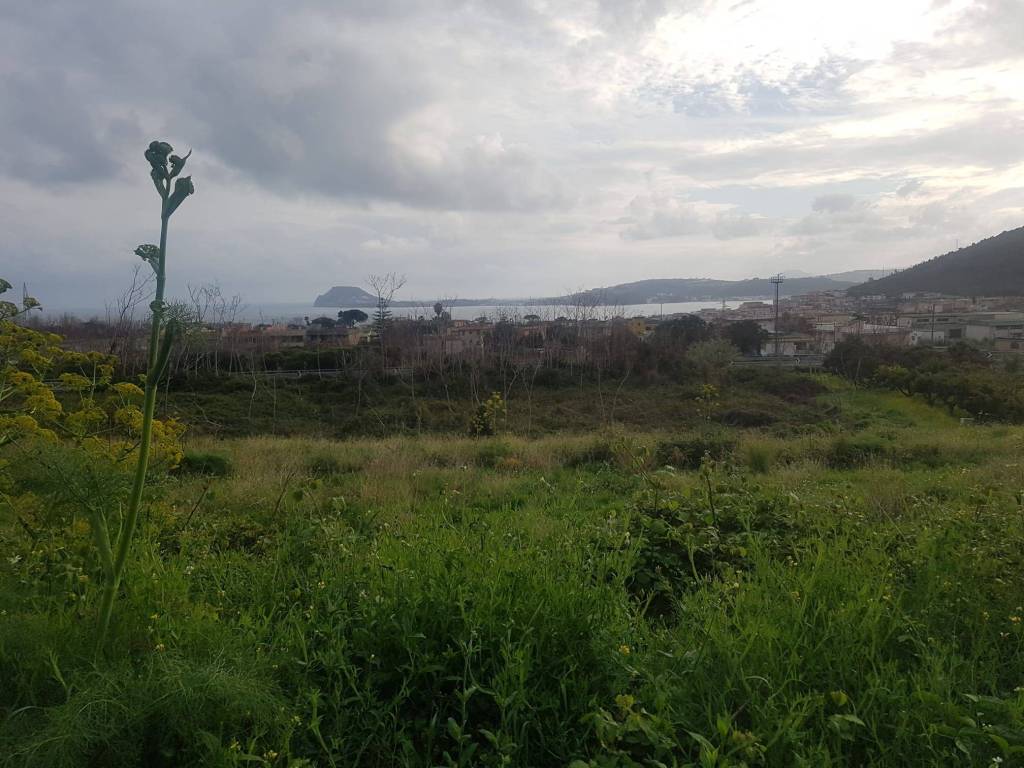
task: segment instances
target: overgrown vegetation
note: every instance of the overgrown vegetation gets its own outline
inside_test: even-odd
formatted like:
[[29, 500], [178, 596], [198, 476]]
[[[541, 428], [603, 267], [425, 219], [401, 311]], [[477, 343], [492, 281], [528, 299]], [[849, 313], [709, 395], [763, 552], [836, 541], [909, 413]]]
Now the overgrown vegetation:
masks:
[[946, 406], [949, 413], [984, 420], [998, 420], [1019, 423], [1024, 420], [1024, 389], [1021, 378], [1014, 366], [1007, 367], [982, 350], [962, 342], [944, 350], [928, 348], [905, 348], [874, 344], [856, 338], [838, 344], [826, 360], [826, 367], [854, 381], [892, 389], [909, 396], [921, 397], [930, 404]]
[[[193, 436], [182, 470], [154, 475], [128, 566], [133, 575], [111, 627], [111, 658], [96, 665], [92, 653], [101, 568], [68, 477], [96, 498], [120, 499], [129, 475], [123, 468], [99, 472], [73, 446], [6, 450], [0, 574], [0, 754], [8, 765], [344, 765], [715, 766], [1019, 764], [1024, 747], [1024, 654], [1021, 597], [1024, 592], [1024, 472], [1017, 462], [1024, 432], [1004, 425], [963, 427], [944, 411], [898, 394], [855, 389], [837, 379], [800, 380], [791, 387], [820, 421], [799, 429], [717, 427], [699, 419], [675, 432], [608, 427], [576, 435], [522, 437], [515, 429], [516, 400], [499, 437], [414, 436], [340, 442], [310, 438]], [[750, 393], [773, 385], [744, 372]], [[693, 399], [673, 398], [672, 408], [694, 410]]]

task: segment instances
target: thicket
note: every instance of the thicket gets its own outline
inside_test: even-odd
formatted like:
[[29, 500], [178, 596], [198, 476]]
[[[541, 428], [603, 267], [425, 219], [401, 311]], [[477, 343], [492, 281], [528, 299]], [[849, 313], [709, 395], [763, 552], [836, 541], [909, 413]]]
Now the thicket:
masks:
[[930, 404], [945, 406], [950, 413], [958, 413], [979, 419], [992, 419], [1017, 423], [1024, 421], [1024, 380], [1017, 371], [1007, 367], [980, 350], [965, 343], [956, 344], [943, 351], [872, 344], [858, 339], [840, 342], [825, 360], [825, 367], [853, 381], [894, 390], [909, 396], [921, 397]]

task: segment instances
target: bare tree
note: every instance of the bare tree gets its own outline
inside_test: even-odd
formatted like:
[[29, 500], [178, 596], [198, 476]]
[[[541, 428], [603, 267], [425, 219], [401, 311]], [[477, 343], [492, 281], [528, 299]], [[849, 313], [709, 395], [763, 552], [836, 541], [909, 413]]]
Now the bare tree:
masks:
[[392, 272], [380, 275], [374, 274], [369, 275], [367, 280], [376, 297], [376, 307], [374, 319], [374, 329], [380, 348], [382, 369], [387, 369], [387, 339], [391, 318], [390, 306], [396, 293], [406, 284], [406, 277]]
[[119, 355], [126, 370], [135, 371], [137, 343], [141, 336], [142, 330], [141, 321], [136, 320], [136, 309], [152, 294], [154, 277], [151, 271], [142, 272], [142, 264], [135, 264], [130, 283], [114, 301], [106, 303], [106, 322], [110, 329], [109, 353]]

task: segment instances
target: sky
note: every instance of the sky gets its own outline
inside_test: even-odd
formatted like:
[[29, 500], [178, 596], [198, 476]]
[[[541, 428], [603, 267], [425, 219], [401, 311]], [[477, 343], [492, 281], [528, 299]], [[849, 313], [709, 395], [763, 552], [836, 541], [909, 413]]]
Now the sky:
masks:
[[365, 0], [174, 0], [10, 0], [0, 4], [0, 277], [23, 283], [49, 308], [101, 306], [125, 289], [136, 261], [134, 246], [159, 238], [159, 204], [142, 151], [155, 138], [194, 154], [187, 164], [197, 190], [171, 219], [168, 255], [171, 294], [209, 282], [250, 302], [309, 301], [332, 285], [367, 285], [367, 276], [395, 271], [408, 277], [400, 298], [537, 297], [649, 278], [682, 277], [746, 278], [784, 271], [823, 274], [851, 269], [903, 267], [1024, 223], [1024, 2], [1020, 0]]

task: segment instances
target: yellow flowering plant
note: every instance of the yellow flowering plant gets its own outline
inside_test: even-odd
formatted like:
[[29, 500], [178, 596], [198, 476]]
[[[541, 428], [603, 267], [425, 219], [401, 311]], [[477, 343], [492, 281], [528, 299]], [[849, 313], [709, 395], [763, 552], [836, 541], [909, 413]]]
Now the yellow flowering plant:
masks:
[[[134, 475], [128, 499], [112, 539], [108, 505], [83, 495], [81, 505], [87, 513], [103, 577], [96, 650], [101, 650], [110, 624], [115, 596], [122, 580], [137, 522], [150, 464], [174, 467], [182, 458], [180, 439], [185, 427], [172, 419], [161, 421], [154, 418], [157, 391], [180, 323], [164, 300], [167, 233], [170, 216], [194, 190], [190, 177], [179, 177], [188, 157], [175, 156], [169, 143], [153, 141], [145, 152], [152, 180], [162, 201], [160, 245], [142, 244], [134, 252], [154, 270], [156, 280], [155, 297], [150, 306], [152, 313], [147, 367], [142, 388], [128, 382], [112, 383], [116, 358], [98, 353], [77, 353], [60, 348], [60, 336], [40, 333], [14, 323], [16, 316], [39, 307], [39, 302], [26, 295], [20, 308], [11, 302], [0, 302], [0, 448], [28, 438], [73, 443], [91, 456], [103, 457], [119, 466], [134, 458]], [[9, 290], [12, 284], [0, 279], [0, 294]]]

